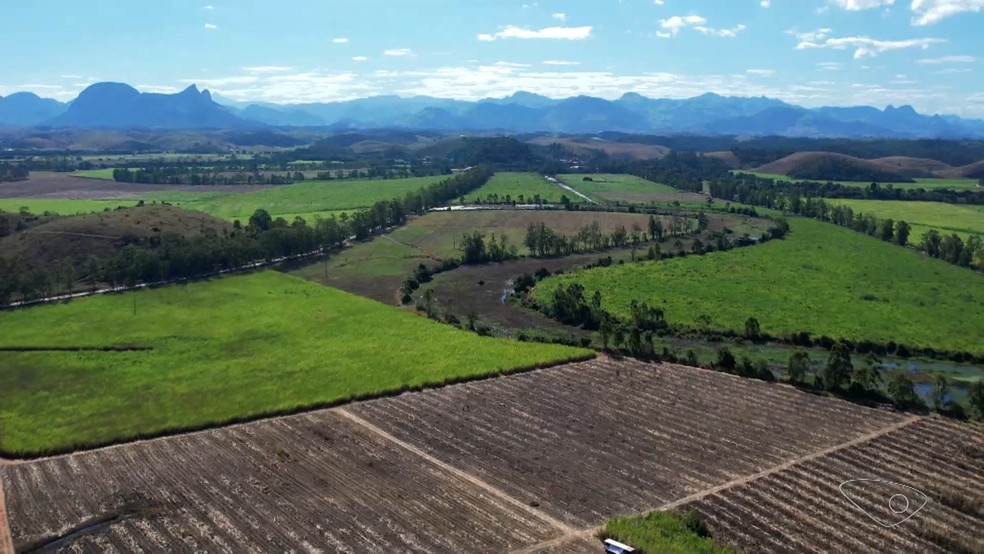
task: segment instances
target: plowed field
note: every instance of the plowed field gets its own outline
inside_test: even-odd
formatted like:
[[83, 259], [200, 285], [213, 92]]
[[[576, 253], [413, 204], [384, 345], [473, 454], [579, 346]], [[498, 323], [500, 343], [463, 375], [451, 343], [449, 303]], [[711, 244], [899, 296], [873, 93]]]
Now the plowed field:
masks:
[[[594, 360], [530, 373], [458, 385], [320, 411], [0, 467], [13, 541], [18, 550], [132, 551], [137, 549], [169, 551], [524, 552], [597, 552], [594, 530], [609, 517], [671, 507], [694, 508], [705, 515], [716, 539], [752, 551], [874, 552], [979, 549], [984, 485], [984, 433], [970, 426], [867, 408], [773, 384], [674, 365], [654, 365], [631, 361]], [[929, 503], [904, 524], [890, 529], [876, 524], [838, 493], [840, 482], [866, 478], [903, 483], [925, 492]], [[884, 503], [876, 491], [858, 495], [859, 506], [878, 514]]]

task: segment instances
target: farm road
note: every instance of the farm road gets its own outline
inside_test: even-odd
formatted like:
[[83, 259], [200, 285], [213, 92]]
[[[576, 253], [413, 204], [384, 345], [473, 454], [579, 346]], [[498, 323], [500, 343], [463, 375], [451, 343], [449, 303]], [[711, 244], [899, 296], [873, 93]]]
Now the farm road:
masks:
[[0, 554], [13, 554], [14, 548], [9, 526], [4, 495], [3, 484], [0, 480]]

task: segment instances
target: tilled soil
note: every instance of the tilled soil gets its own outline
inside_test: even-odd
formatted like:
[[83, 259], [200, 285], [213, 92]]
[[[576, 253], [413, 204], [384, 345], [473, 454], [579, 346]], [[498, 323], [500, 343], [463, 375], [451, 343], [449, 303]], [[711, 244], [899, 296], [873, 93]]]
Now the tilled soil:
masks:
[[180, 191], [237, 193], [254, 191], [270, 187], [258, 185], [230, 185], [226, 186], [214, 185], [195, 186], [189, 185], [164, 185], [123, 183], [107, 180], [75, 177], [65, 173], [43, 172], [34, 172], [29, 180], [24, 181], [0, 183], [0, 198], [102, 199], [139, 199], [143, 194], [159, 191]]
[[[845, 448], [707, 497], [686, 506], [702, 513], [716, 538], [731, 543], [746, 552], [984, 552], [984, 434], [964, 424], [924, 418], [918, 422], [856, 446]], [[844, 485], [856, 505], [841, 492], [841, 483], [860, 479], [868, 480]], [[906, 496], [889, 506], [895, 494]], [[929, 501], [920, 509], [920, 493]]]
[[[599, 552], [594, 530], [610, 517], [675, 506], [703, 512], [716, 538], [751, 551], [830, 551], [851, 552], [973, 550], [980, 535], [984, 484], [984, 435], [965, 425], [870, 409], [785, 386], [674, 365], [600, 359], [523, 374], [458, 385], [303, 414], [0, 467], [14, 545], [20, 550], [132, 551], [138, 549], [168, 551], [506, 552]], [[931, 503], [899, 528], [886, 529], [867, 519], [837, 491], [842, 481], [869, 477], [901, 482], [928, 493]], [[885, 511], [876, 493], [863, 493], [858, 501], [865, 509]]]
[[480, 382], [352, 405], [349, 410], [383, 429], [571, 525], [578, 527], [598, 526], [613, 515], [645, 511], [705, 489], [832, 446], [901, 420], [897, 414], [864, 408], [849, 403], [799, 392], [791, 387], [680, 366], [624, 361], [596, 360], [492, 381]]

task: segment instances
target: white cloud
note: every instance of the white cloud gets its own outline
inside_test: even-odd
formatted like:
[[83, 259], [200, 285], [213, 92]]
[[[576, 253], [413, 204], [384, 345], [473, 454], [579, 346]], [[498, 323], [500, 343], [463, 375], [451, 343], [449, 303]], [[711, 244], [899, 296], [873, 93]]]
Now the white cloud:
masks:
[[665, 3], [665, 1], [663, 0], [654, 0], [654, 4], [657, 6], [663, 6]]
[[916, 61], [917, 64], [930, 65], [937, 65], [955, 63], [973, 63], [977, 60], [974, 56], [966, 55], [951, 55], [937, 58], [924, 58]]
[[580, 65], [581, 62], [577, 61], [555, 60], [548, 60], [541, 62], [545, 65], [556, 66], [575, 66]]
[[390, 49], [383, 51], [384, 55], [389, 56], [399, 57], [412, 56], [414, 55], [411, 49], [407, 48], [401, 48], [397, 49]]
[[785, 31], [785, 34], [791, 35], [797, 38], [801, 42], [814, 42], [825, 39], [833, 30], [829, 28], [821, 28], [813, 31], [801, 32], [794, 28]]
[[531, 67], [531, 64], [517, 63], [502, 61], [498, 61], [493, 64], [498, 67], [519, 68], [526, 68]]
[[205, 23], [204, 26], [205, 29], [213, 30], [218, 29], [218, 26], [214, 24], [210, 23]]
[[763, 8], [770, 8], [771, 4], [771, 0], [761, 0], [760, 5]]
[[61, 78], [66, 79], [75, 79], [73, 80], [83, 79], [83, 76], [79, 75], [61, 75]]
[[[186, 84], [196, 84], [200, 86], [211, 88], [216, 88], [227, 87], [231, 85], [244, 85], [259, 82], [262, 77], [255, 75], [247, 76], [235, 76], [206, 79], [181, 79], [179, 82]], [[273, 76], [267, 76], [267, 79], [275, 77]]]
[[964, 13], [984, 11], [984, 0], [912, 0], [911, 9], [914, 13], [913, 24], [920, 26], [935, 24], [945, 18]]
[[854, 49], [854, 59], [861, 59], [868, 57], [874, 57], [888, 51], [911, 48], [919, 48], [926, 49], [933, 44], [942, 43], [946, 41], [938, 38], [921, 38], [889, 41], [873, 39], [868, 37], [854, 37], [832, 38], [826, 37], [831, 29], [821, 29], [817, 31], [806, 33], [798, 33], [794, 31], [786, 32], [797, 37], [799, 41], [795, 48], [799, 50], [810, 49], [833, 49], [837, 50]]
[[251, 73], [265, 74], [268, 73], [282, 73], [291, 71], [295, 68], [288, 66], [249, 66], [241, 68], [246, 72]]
[[169, 86], [146, 84], [138, 84], [133, 87], [143, 92], [151, 93], [172, 94], [180, 91], [175, 87]]
[[971, 73], [973, 70], [966, 68], [954, 68], [946, 68], [936, 72], [936, 74], [942, 75], [955, 74]]
[[214, 6], [210, 5], [206, 5], [201, 8], [204, 10], [214, 10]]
[[708, 20], [698, 15], [688, 15], [686, 16], [674, 16], [660, 20], [660, 26], [664, 31], [656, 33], [661, 38], [667, 38], [670, 36], [676, 36], [682, 28], [704, 25]]
[[369, 60], [366, 56], [355, 56], [351, 58], [353, 59], [351, 60], [358, 62], [364, 62]]
[[566, 21], [566, 14], [563, 12], [557, 12], [552, 14], [552, 18], [554, 19], [562, 22]]
[[337, 37], [339, 38], [334, 38], [330, 41], [335, 44], [345, 44], [349, 42], [349, 39], [344, 37]]
[[541, 39], [564, 40], [584, 40], [590, 38], [593, 26], [571, 27], [548, 27], [537, 30], [527, 29], [511, 25], [506, 27], [502, 30], [493, 34], [481, 34], [477, 35], [478, 40], [483, 41], [492, 41], [498, 39]]
[[896, 0], [830, 0], [831, 3], [843, 9], [850, 11], [857, 11], [878, 8], [884, 6], [893, 6]]
[[838, 62], [820, 62], [816, 64], [816, 65], [819, 70], [826, 71], [836, 71], [842, 69], [842, 64]]
[[775, 70], [769, 69], [747, 69], [746, 73], [753, 75], [759, 76], [770, 77], [775, 74]]
[[746, 29], [745, 24], [739, 24], [731, 29], [716, 29], [698, 25], [693, 27], [693, 29], [705, 35], [726, 38], [735, 38], [738, 33]]

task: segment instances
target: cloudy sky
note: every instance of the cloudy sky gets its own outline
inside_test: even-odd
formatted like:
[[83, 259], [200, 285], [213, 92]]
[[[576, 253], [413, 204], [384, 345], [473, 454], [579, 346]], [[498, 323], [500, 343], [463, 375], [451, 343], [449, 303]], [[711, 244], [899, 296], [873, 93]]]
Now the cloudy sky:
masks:
[[193, 83], [235, 100], [283, 103], [343, 100], [379, 94], [424, 95], [463, 99], [505, 96], [520, 89], [558, 98], [582, 94], [614, 99], [629, 90], [651, 97], [686, 97], [708, 92], [747, 96], [767, 95], [805, 106], [870, 104], [877, 106], [911, 104], [921, 111], [984, 118], [984, 0], [526, 0], [68, 0], [5, 2], [0, 47], [0, 95], [25, 90], [67, 101], [93, 81], [123, 81], [149, 92], [175, 92]]

